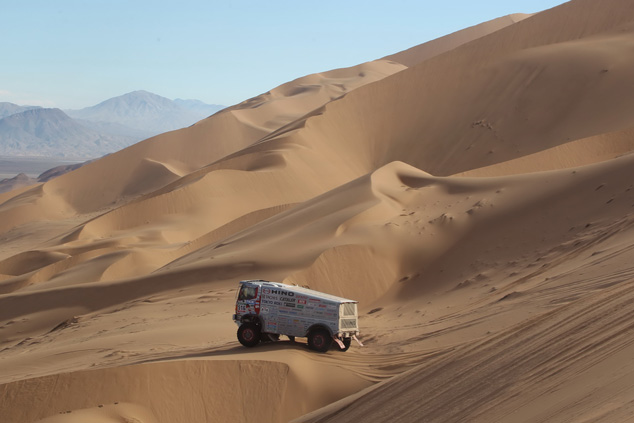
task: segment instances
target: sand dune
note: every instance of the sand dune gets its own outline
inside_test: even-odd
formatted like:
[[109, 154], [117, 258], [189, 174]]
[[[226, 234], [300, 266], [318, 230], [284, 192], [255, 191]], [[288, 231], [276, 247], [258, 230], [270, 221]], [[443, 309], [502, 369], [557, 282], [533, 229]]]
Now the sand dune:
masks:
[[497, 176], [554, 170], [564, 168], [570, 168], [610, 160], [629, 153], [634, 150], [634, 133], [632, 129], [601, 134], [563, 144], [552, 148], [493, 165], [472, 170], [455, 175], [468, 177], [489, 176]]
[[[279, 142], [304, 142], [337, 152], [342, 162], [362, 164], [366, 172], [395, 160], [402, 160], [436, 175], [449, 175], [510, 160], [582, 138], [630, 128], [632, 107], [629, 79], [633, 65], [629, 60], [631, 35], [626, 24], [632, 20], [633, 11], [625, 4], [620, 13], [615, 13], [616, 6], [600, 8], [594, 3], [573, 2], [532, 17], [386, 78], [378, 83], [361, 87], [338, 101], [329, 103], [320, 115], [310, 118], [311, 128], [294, 133]], [[573, 6], [580, 10], [578, 19], [565, 18]], [[346, 143], [337, 143], [338, 137], [345, 137]], [[566, 24], [554, 25], [559, 19]]]
[[[626, 421], [632, 412], [631, 326], [634, 183], [633, 85], [634, 5], [624, 0], [575, 0], [541, 13], [500, 18], [373, 62], [302, 77], [220, 112], [184, 130], [162, 134], [39, 185], [0, 194], [0, 412], [10, 422], [139, 421], [147, 422], [268, 421], [475, 421]], [[308, 350], [304, 340], [270, 343], [248, 350], [238, 344], [232, 320], [238, 279], [261, 278], [297, 284], [359, 300], [362, 347], [318, 354]]]
[[296, 421], [315, 422], [364, 420], [374, 422], [396, 419], [403, 421], [471, 421], [476, 422], [509, 421], [521, 422], [530, 421], [628, 421], [632, 412], [632, 353], [631, 338], [632, 316], [628, 311], [633, 300], [631, 283], [607, 289], [598, 295], [589, 296], [526, 321], [498, 334], [486, 337], [394, 378], [368, 389], [355, 398], [351, 398]]
[[[314, 363], [298, 354], [286, 354], [290, 365], [281, 361], [264, 361], [245, 358], [236, 360], [192, 360], [165, 362], [61, 374], [3, 385], [4, 394], [20, 398], [32, 392], [51, 392], [51, 395], [30, 398], [31, 407], [3, 415], [10, 421], [34, 421], [43, 416], [58, 415], [43, 421], [71, 421], [77, 413], [83, 418], [97, 418], [104, 414], [122, 415], [138, 421], [194, 421], [212, 421], [234, 414], [232, 421], [252, 421], [260, 419], [270, 422], [285, 422], [290, 417], [367, 386], [369, 383], [342, 372], [334, 372], [326, 365]], [[325, 373], [335, 373], [328, 376], [337, 386], [321, 393]], [[299, 360], [303, 362], [301, 369], [291, 362]], [[79, 409], [87, 404], [93, 404], [88, 410]], [[283, 406], [284, 402], [294, 403], [294, 406]], [[123, 403], [120, 398], [125, 398], [129, 405]], [[267, 383], [259, 383], [263, 377]]]
[[532, 15], [518, 13], [502, 17], [471, 27], [456, 32], [434, 40], [385, 57], [383, 59], [397, 62], [410, 67], [429, 59], [433, 57], [454, 49], [459, 46], [487, 35], [527, 18]]

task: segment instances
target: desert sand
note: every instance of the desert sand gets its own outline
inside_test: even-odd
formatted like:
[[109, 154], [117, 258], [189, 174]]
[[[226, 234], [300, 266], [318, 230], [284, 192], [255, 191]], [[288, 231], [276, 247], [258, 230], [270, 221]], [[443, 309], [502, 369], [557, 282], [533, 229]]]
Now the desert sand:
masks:
[[[375, 61], [302, 77], [224, 110], [188, 128], [156, 136], [49, 181], [0, 194], [0, 419], [3, 423], [142, 422], [624, 422], [634, 418], [634, 222], [634, 4], [628, 0], [574, 0], [541, 13], [500, 18]], [[359, 301], [362, 346], [320, 354], [307, 349], [305, 340], [273, 342], [248, 349], [237, 343], [233, 313], [238, 280], [257, 278], [297, 284]]]

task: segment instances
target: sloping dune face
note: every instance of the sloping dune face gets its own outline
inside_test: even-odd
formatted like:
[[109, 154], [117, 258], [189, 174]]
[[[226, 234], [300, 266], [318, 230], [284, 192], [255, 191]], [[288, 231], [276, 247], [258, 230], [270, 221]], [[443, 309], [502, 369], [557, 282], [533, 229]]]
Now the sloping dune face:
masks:
[[527, 18], [531, 16], [526, 14], [513, 14], [496, 19], [458, 31], [427, 43], [422, 44], [389, 56], [384, 57], [383, 59], [394, 61], [405, 65], [411, 67], [428, 59], [456, 48], [463, 44], [470, 42]]
[[[634, 3], [624, 0], [575, 0], [542, 13], [501, 18], [376, 61], [299, 78], [179, 131], [162, 134], [38, 186], [0, 194], [0, 412], [9, 421], [33, 422], [116, 421], [168, 422], [403, 421], [489, 422], [494, 421], [627, 421], [633, 410], [634, 379], [631, 366], [634, 202]], [[359, 301], [361, 338], [366, 346], [320, 354], [307, 350], [304, 341], [282, 340], [247, 349], [238, 344], [232, 319], [237, 281], [254, 277], [297, 284]]]
[[[628, 6], [615, 2], [601, 3], [576, 1], [534, 16], [497, 32], [420, 63], [381, 82], [355, 91], [340, 101], [328, 104], [321, 116], [311, 119], [312, 130], [292, 135], [312, 143], [325, 143], [347, 162], [353, 154], [369, 170], [395, 160], [402, 160], [434, 174], [449, 175], [502, 162], [584, 138], [631, 127], [632, 103], [631, 84], [627, 82], [633, 66], [631, 12]], [[333, 143], [334, 134], [345, 135], [347, 143]]]

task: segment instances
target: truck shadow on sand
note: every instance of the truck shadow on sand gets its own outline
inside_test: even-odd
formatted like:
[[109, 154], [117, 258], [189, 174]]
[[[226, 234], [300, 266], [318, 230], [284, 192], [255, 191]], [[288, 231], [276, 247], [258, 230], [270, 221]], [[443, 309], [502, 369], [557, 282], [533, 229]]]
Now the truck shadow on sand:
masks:
[[285, 340], [264, 343], [248, 349], [237, 342], [233, 342], [217, 347], [209, 349], [201, 349], [194, 351], [182, 351], [178, 353], [168, 354], [161, 354], [160, 356], [148, 357], [136, 361], [129, 364], [145, 364], [159, 362], [164, 362], [193, 359], [200, 359], [225, 356], [228, 361], [233, 358], [240, 359], [235, 356], [251, 355], [274, 351], [298, 351], [321, 355], [321, 353], [310, 350], [306, 342]]

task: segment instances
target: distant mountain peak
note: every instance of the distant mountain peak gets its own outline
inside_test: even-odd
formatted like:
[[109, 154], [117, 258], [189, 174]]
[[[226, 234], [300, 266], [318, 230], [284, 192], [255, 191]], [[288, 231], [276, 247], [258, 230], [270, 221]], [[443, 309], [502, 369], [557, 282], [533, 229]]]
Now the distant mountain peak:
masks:
[[207, 117], [224, 108], [224, 106], [206, 104], [198, 100], [184, 100], [174, 101], [145, 90], [135, 90], [80, 110], [69, 110], [63, 111], [57, 108], [45, 108], [30, 106], [21, 106], [6, 102], [0, 102], [0, 154], [8, 156], [38, 156], [91, 158], [114, 152], [142, 140], [161, 133], [189, 126], [202, 119]]
[[41, 108], [28, 110], [0, 119], [0, 154], [7, 156], [37, 156], [60, 157], [97, 157], [115, 151], [129, 145], [134, 140], [124, 137], [117, 137], [107, 134], [100, 133], [85, 126], [70, 117], [60, 109], [54, 108]]
[[7, 102], [0, 102], [0, 119], [14, 114], [29, 110], [42, 108], [38, 106], [21, 106], [13, 103]]
[[60, 121], [72, 120], [68, 115], [58, 108], [33, 108], [17, 113], [11, 115], [3, 119], [9, 121], [26, 120], [34, 118], [41, 118], [54, 119]]
[[172, 102], [167, 98], [151, 92], [144, 90], [135, 90], [113, 98], [109, 100], [111, 100], [119, 98], [124, 99], [131, 99], [142, 98], [147, 99], [147, 98], [155, 100]]
[[119, 124], [138, 130], [146, 131], [149, 136], [189, 126], [198, 121], [224, 108], [223, 106], [205, 104], [196, 100], [173, 101], [165, 97], [143, 90], [136, 90], [104, 101], [94, 106], [78, 110], [71, 110], [67, 111], [72, 117], [95, 122]]

